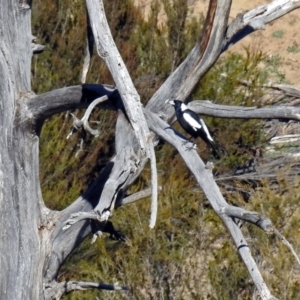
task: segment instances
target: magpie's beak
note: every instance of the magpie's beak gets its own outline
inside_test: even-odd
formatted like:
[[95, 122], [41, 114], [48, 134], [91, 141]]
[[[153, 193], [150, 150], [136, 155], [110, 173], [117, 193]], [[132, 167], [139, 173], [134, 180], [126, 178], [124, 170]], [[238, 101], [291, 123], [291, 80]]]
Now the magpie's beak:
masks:
[[168, 99], [164, 102], [172, 105], [174, 105], [175, 104], [173, 100]]

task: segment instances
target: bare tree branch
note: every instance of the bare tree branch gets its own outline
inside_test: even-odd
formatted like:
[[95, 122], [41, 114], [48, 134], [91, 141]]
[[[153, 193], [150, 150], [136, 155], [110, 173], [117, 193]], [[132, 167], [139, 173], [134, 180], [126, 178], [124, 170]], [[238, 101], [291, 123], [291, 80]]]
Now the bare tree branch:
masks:
[[[55, 114], [69, 110], [75, 109], [86, 108], [97, 98], [106, 95], [110, 99], [98, 106], [102, 108], [116, 110], [118, 105], [119, 94], [117, 90], [104, 85], [94, 84], [86, 84], [88, 85], [77, 86], [73, 86], [51, 91], [34, 97], [28, 100], [26, 104], [31, 118], [43, 120]], [[213, 103], [209, 100], [194, 100], [187, 105], [196, 112], [204, 115], [225, 118], [236, 118], [263, 119], [267, 118], [300, 120], [300, 111], [299, 107], [287, 106], [275, 106], [258, 108], [256, 107], [249, 107], [222, 105]], [[273, 85], [274, 88], [279, 85]], [[174, 109], [171, 110], [174, 114]]]
[[[203, 59], [199, 60], [199, 50], [196, 46], [191, 52], [186, 59], [175, 71], [152, 97], [147, 106], [149, 110], [159, 112], [166, 119], [172, 119], [174, 116], [174, 110], [164, 104], [166, 98], [178, 98], [185, 99], [198, 81], [205, 74], [207, 69], [216, 61], [220, 54], [226, 50], [228, 46], [238, 41], [243, 37], [258, 29], [252, 28], [252, 31], [243, 31], [243, 36], [233, 39], [235, 32], [240, 32], [252, 22], [264, 23], [266, 24], [286, 14], [290, 11], [298, 8], [300, 4], [300, 0], [295, 1], [289, 0], [276, 0], [269, 4], [252, 10], [246, 14], [236, 17], [241, 23], [234, 20], [223, 35], [224, 41], [223, 50], [210, 53], [209, 66], [201, 66]], [[95, 88], [99, 89], [99, 85], [84, 85], [81, 92], [80, 87], [71, 87], [53, 91], [37, 96], [29, 101], [28, 106], [34, 117], [43, 119], [55, 114], [69, 109], [78, 108], [78, 104], [82, 107], [86, 107], [85, 100], [89, 100], [92, 93], [98, 93], [92, 96], [93, 100], [105, 94], [110, 96], [112, 91], [106, 90], [103, 85], [97, 92]], [[230, 8], [230, 4], [228, 0], [219, 1], [217, 9], [214, 2], [210, 7], [215, 12], [214, 16], [219, 20], [212, 30], [212, 36], [215, 36], [214, 30], [218, 31], [218, 26], [223, 29], [227, 23], [228, 17], [227, 13]], [[69, 102], [72, 98], [78, 96], [78, 92], [82, 93], [83, 97], [78, 99], [77, 106], [73, 101]], [[208, 43], [206, 43], [209, 49], [210, 44], [217, 44], [215, 40], [213, 39]], [[185, 87], [186, 81], [194, 84], [189, 88]], [[220, 30], [218, 37], [220, 44], [222, 39]], [[180, 95], [179, 90], [186, 91]], [[192, 75], [195, 80], [190, 82]], [[186, 78], [185, 82], [180, 78]], [[63, 103], [60, 102], [63, 97], [64, 99]], [[217, 45], [214, 47], [219, 48]], [[49, 101], [50, 99], [55, 101]]]
[[[218, 26], [225, 28], [228, 20], [228, 13], [230, 5], [228, 7], [228, 1], [219, 1], [218, 7], [211, 6], [215, 11], [214, 17], [220, 25], [211, 27], [211, 39], [206, 43], [207, 47], [207, 52], [202, 55], [202, 59], [199, 59], [199, 45], [196, 46], [187, 59], [173, 74], [170, 79], [162, 87], [152, 98], [147, 107], [152, 110], [161, 113], [165, 119], [171, 119], [174, 115], [174, 111], [169, 110], [164, 104], [165, 99], [171, 97], [180, 97], [183, 99], [187, 97], [199, 79], [217, 59], [221, 51], [220, 46], [226, 30], [223, 30], [223, 37], [217, 36]], [[222, 216], [233, 235], [237, 229], [234, 240], [246, 264], [250, 274], [252, 275], [256, 284], [260, 285], [259, 290], [261, 294], [265, 296], [265, 299], [271, 299], [270, 294], [263, 281], [256, 267], [253, 268], [254, 272], [252, 272], [253, 262], [246, 249], [247, 247], [236, 225], [226, 216]], [[136, 154], [139, 170], [129, 174], [124, 184], [124, 188], [130, 184], [138, 175], [144, 162], [142, 163], [138, 162], [138, 159], [142, 157], [138, 152], [129, 152], [123, 157], [127, 160], [133, 157], [131, 156]], [[58, 250], [60, 264], [73, 246], [71, 243], [63, 254], [59, 252], [63, 250], [63, 240], [64, 234], [56, 232], [55, 249]], [[83, 210], [88, 209], [89, 205], [84, 198], [79, 198], [73, 206], [63, 212], [68, 214], [73, 208], [75, 212], [83, 209], [81, 204], [86, 203]], [[81, 227], [76, 225], [69, 229], [74, 234]], [[61, 218], [58, 225], [57, 223], [58, 228], [62, 228], [62, 222], [63, 218]], [[111, 165], [111, 169], [116, 162], [122, 162], [114, 160]], [[100, 210], [105, 212], [105, 206], [104, 204]], [[92, 198], [98, 193], [92, 192]], [[55, 254], [51, 262], [55, 262]], [[194, 82], [188, 80], [196, 78]], [[83, 234], [77, 236], [83, 237], [86, 233]], [[210, 50], [215, 46], [214, 51]], [[212, 54], [209, 58], [209, 51]], [[199, 168], [198, 172], [203, 169]], [[207, 178], [206, 172], [204, 177]]]
[[[138, 201], [142, 199], [150, 197], [152, 192], [151, 188], [148, 188], [141, 191], [136, 192], [124, 198], [120, 199], [120, 201], [117, 201], [115, 206], [116, 208], [122, 206], [133, 203], [134, 202]], [[158, 188], [158, 191], [161, 191], [162, 189], [162, 187], [160, 185]]]
[[284, 84], [268, 84], [263, 86], [265, 87], [280, 91], [285, 95], [292, 97], [300, 98], [300, 89], [290, 85]]
[[[156, 112], [163, 116], [165, 120], [171, 120], [174, 116], [174, 110], [164, 103], [166, 99], [186, 99], [195, 87], [201, 77], [205, 74], [218, 58], [221, 53], [230, 11], [231, 1], [225, 0], [210, 0], [209, 9], [203, 30], [203, 34], [201, 38], [186, 58], [181, 64], [168, 78], [152, 97], [147, 105], [147, 109], [151, 111]], [[210, 33], [209, 37], [206, 32]]]
[[145, 150], [147, 142], [146, 141], [149, 131], [147, 124], [142, 113], [140, 98], [133, 84], [127, 69], [115, 44], [113, 39], [107, 22], [103, 4], [101, 0], [86, 0], [87, 8], [98, 54], [104, 60], [110, 71], [116, 83], [116, 85], [123, 100], [126, 112], [142, 149]]
[[258, 108], [256, 107], [250, 107], [234, 106], [215, 104], [209, 101], [200, 100], [196, 100], [189, 103], [187, 106], [196, 112], [202, 115], [224, 118], [259, 119], [281, 119], [300, 120], [300, 108], [291, 106], [275, 106]]
[[[140, 98], [134, 86], [126, 67], [116, 46], [113, 39], [107, 22], [102, 0], [86, 0], [87, 7], [98, 53], [100, 57], [104, 60], [110, 71], [116, 83], [119, 92], [122, 98], [126, 112], [134, 131], [142, 150], [146, 152], [147, 157], [150, 158], [151, 164], [151, 176], [152, 198], [150, 228], [153, 228], [155, 223], [157, 210], [157, 174], [155, 153], [148, 125], [143, 114]], [[97, 211], [102, 212], [97, 205]]]
[[[39, 95], [27, 101], [27, 105], [31, 118], [43, 120], [57, 113], [73, 109], [87, 108], [96, 98], [107, 95], [109, 99], [105, 103], [101, 103], [98, 107], [109, 109], [116, 110], [118, 106], [119, 92], [115, 89], [113, 89], [104, 85], [92, 84], [77, 86], [73, 86], [51, 91], [47, 93]], [[208, 100], [194, 100], [188, 104], [189, 108], [200, 114], [209, 116], [225, 118], [259, 119], [283, 119], [300, 120], [300, 111], [299, 107], [287, 106], [279, 106], [263, 107], [259, 108], [255, 107], [246, 107], [215, 104]], [[273, 85], [270, 87], [279, 88], [285, 89], [280, 85]], [[293, 94], [297, 93], [297, 89], [295, 89]], [[174, 109], [171, 110], [174, 114]]]
[[44, 277], [45, 282], [56, 281], [57, 273], [61, 265], [67, 257], [86, 237], [91, 232], [90, 221], [82, 221], [72, 226], [67, 230], [62, 230], [70, 216], [75, 213], [82, 212], [91, 212], [98, 203], [101, 194], [106, 180], [108, 179], [114, 164], [113, 162], [109, 162], [99, 176], [91, 186], [79, 197], [72, 204], [62, 211], [55, 214], [53, 219], [51, 214], [48, 219], [48, 224], [56, 224], [50, 238], [51, 254], [45, 262]]
[[65, 225], [62, 229], [62, 230], [66, 230], [70, 228], [73, 225], [80, 221], [89, 220], [93, 220], [98, 222], [102, 222], [107, 220], [110, 215], [110, 213], [108, 212], [103, 213], [100, 217], [96, 212], [92, 211], [90, 212], [80, 212], [71, 214], [68, 220], [66, 222], [65, 220]]
[[263, 230], [267, 233], [269, 233], [273, 232], [273, 227], [272, 222], [268, 219], [255, 212], [248, 211], [244, 209], [230, 205], [228, 205], [221, 208], [220, 213], [223, 213], [230, 217], [235, 218], [251, 223], [257, 226]]
[[[53, 258], [50, 261], [48, 271], [49, 278], [54, 278], [58, 267], [64, 259], [72, 250], [74, 246], [90, 232], [89, 223], [85, 223], [87, 227], [83, 227], [79, 222], [77, 226], [73, 225], [68, 231], [70, 234], [67, 239], [64, 233], [60, 230], [64, 226], [64, 222], [69, 218], [72, 213], [76, 213], [80, 211], [90, 211], [93, 209], [92, 202], [96, 206], [102, 190], [102, 187], [105, 181], [105, 176], [109, 176], [112, 166], [117, 162], [114, 158], [110, 164], [108, 164], [107, 169], [95, 183], [92, 187], [90, 187], [84, 195], [78, 198], [70, 207], [59, 214], [60, 216], [57, 225], [57, 229], [53, 235], [54, 242], [53, 249], [55, 249]], [[213, 115], [217, 112], [217, 115], [221, 117], [228, 116], [228, 110], [232, 117], [249, 117], [254, 116], [257, 118], [257, 111], [263, 110], [263, 108], [258, 109], [254, 108], [232, 107], [225, 106], [225, 110], [223, 111], [224, 106], [220, 106], [220, 110], [216, 109], [212, 109], [212, 107], [219, 107], [212, 103], [199, 101], [201, 109], [201, 113], [203, 114], [203, 109], [207, 109], [208, 105], [208, 111], [204, 110], [204, 114]], [[292, 118], [293, 114], [300, 109], [297, 107], [287, 107], [280, 107], [264, 108], [268, 111], [269, 115], [261, 114], [263, 118], [275, 116], [279, 118], [285, 117]], [[239, 176], [216, 179], [218, 180], [233, 179], [231, 178], [242, 179], [252, 179], [256, 178], [259, 180], [267, 175], [263, 174], [251, 174], [253, 173]], [[134, 173], [130, 174], [125, 186], [129, 186], [139, 174], [139, 170]], [[136, 154], [127, 157], [136, 157], [135, 161], [139, 163], [136, 165], [134, 162], [133, 166], [138, 166], [141, 171], [144, 163], [138, 162]], [[72, 243], [71, 236], [77, 237]], [[240, 115], [236, 112], [236, 109], [242, 111]], [[191, 104], [196, 104], [199, 102], [194, 100]], [[248, 111], [252, 113], [248, 115], [243, 114]], [[125, 128], [122, 122], [121, 128]], [[118, 147], [122, 147], [121, 141]], [[130, 135], [127, 139], [131, 140]], [[67, 240], [71, 243], [66, 243]], [[274, 116], [274, 109], [276, 113]], [[190, 106], [194, 109], [193, 105]], [[290, 115], [286, 112], [289, 111]], [[124, 135], [127, 136], [128, 132]], [[79, 229], [84, 228], [84, 230]]]
[[150, 161], [151, 163], [151, 191], [152, 189], [151, 198], [151, 211], [149, 223], [149, 228], [154, 228], [156, 223], [158, 206], [158, 180], [157, 175], [156, 158], [154, 148], [154, 146], [151, 140], [152, 148], [149, 148], [151, 157]]
[[[109, 212], [114, 208], [115, 202], [118, 198], [118, 194], [127, 189], [137, 178], [145, 166], [147, 159], [145, 156], [139, 156], [140, 147], [129, 123], [127, 119], [123, 114], [119, 109], [119, 116], [117, 120], [116, 135], [116, 155], [107, 165], [99, 177], [81, 196], [68, 207], [56, 215], [55, 219], [49, 218], [49, 223], [56, 224], [55, 229], [51, 236], [52, 254], [48, 259], [46, 264], [44, 277], [46, 281], [54, 281], [60, 266], [66, 258], [72, 251], [91, 231], [89, 224], [89, 220], [85, 220], [85, 218], [73, 225], [67, 230], [63, 231], [62, 229], [72, 214], [80, 212], [84, 212], [91, 213], [93, 210], [102, 212], [100, 215], [105, 212]], [[124, 143], [124, 139], [131, 142], [129, 143]]]
[[42, 121], [50, 117], [55, 114], [74, 109], [87, 108], [89, 104], [96, 99], [103, 96], [107, 96], [110, 99], [99, 106], [103, 108], [116, 110], [117, 108], [119, 96], [118, 91], [110, 86], [95, 84], [83, 84], [85, 85], [72, 86], [51, 91], [28, 99], [25, 104], [30, 119], [38, 121]]
[[161, 137], [176, 148], [184, 160], [187, 166], [193, 174], [207, 197], [212, 207], [222, 220], [228, 229], [236, 245], [236, 247], [248, 270], [263, 300], [264, 299], [276, 299], [270, 292], [262, 277], [258, 268], [253, 258], [252, 258], [250, 250], [240, 229], [230, 217], [222, 213], [223, 208], [228, 206], [213, 178], [211, 171], [207, 169], [195, 150], [187, 151], [182, 144], [183, 140], [169, 125], [152, 113], [145, 110], [146, 116], [151, 130], [152, 130]]
[[86, 54], [84, 60], [82, 72], [81, 77], [81, 83], [85, 83], [86, 81], [86, 77], [89, 69], [91, 57], [93, 56], [94, 38], [92, 30], [88, 13], [86, 13], [87, 21], [87, 37]]
[[[132, 173], [135, 173], [139, 168], [141, 163], [145, 163], [147, 157], [141, 156], [145, 159], [141, 161], [138, 156], [140, 153], [139, 146], [138, 142], [126, 117], [120, 110], [119, 115], [117, 120], [116, 131], [116, 141], [115, 143], [116, 155], [113, 160], [114, 164], [108, 179], [105, 184], [98, 204], [95, 208], [95, 211], [101, 215], [106, 211], [112, 211], [119, 191], [120, 191], [127, 185], [127, 181]], [[133, 141], [133, 144], [124, 142], [124, 139]]]
[[277, 229], [273, 228], [273, 231], [276, 236], [286, 245], [291, 252], [295, 258], [299, 266], [300, 266], [300, 259], [293, 247], [285, 238], [284, 236], [280, 234], [280, 233]]
[[[211, 38], [207, 45], [207, 55], [201, 55], [199, 49], [199, 45], [195, 46], [187, 57], [182, 63], [169, 77], [160, 88], [156, 92], [148, 103], [147, 108], [152, 111], [158, 113], [166, 120], [173, 120], [175, 111], [163, 103], [167, 99], [186, 99], [199, 81], [205, 74], [211, 65], [215, 63], [221, 53], [225, 52], [229, 47], [256, 30], [263, 28], [263, 24], [266, 24], [300, 7], [300, 0], [276, 0], [268, 4], [252, 10], [244, 14], [240, 14], [227, 28], [228, 15], [232, 1], [218, 1], [216, 9], [214, 0], [210, 2], [210, 8], [214, 10], [214, 23], [211, 32]], [[208, 19], [212, 15], [208, 13]], [[208, 20], [206, 23], [211, 24]], [[207, 38], [204, 33], [203, 37]], [[203, 31], [207, 31], [204, 27]], [[220, 50], [220, 43], [222, 45]]]
[[[77, 212], [89, 213], [95, 210], [100, 213], [96, 218], [105, 221], [115, 207], [118, 197], [121, 197], [140, 174], [148, 159], [151, 158], [152, 174], [152, 189], [156, 189], [156, 180], [155, 157], [153, 145], [157, 141], [150, 133], [139, 99], [125, 66], [112, 40], [105, 17], [102, 2], [94, 0], [86, 0], [98, 51], [107, 63], [116, 82], [118, 89], [95, 85], [86, 85], [61, 89], [37, 96], [31, 92], [30, 64], [33, 52], [39, 52], [42, 47], [32, 48], [31, 28], [31, 1], [1, 1], [1, 12], [0, 67], [1, 71], [0, 92], [0, 117], [1, 162], [0, 179], [1, 183], [0, 197], [5, 203], [1, 207], [1, 221], [9, 230], [1, 231], [1, 253], [6, 253], [5, 259], [1, 259], [1, 269], [3, 277], [1, 286], [5, 291], [4, 299], [44, 299], [42, 277], [46, 286], [57, 278], [57, 273], [65, 259], [83, 240], [91, 232], [90, 223], [83, 218], [66, 231], [61, 230], [69, 216]], [[212, 206], [226, 225], [232, 236], [238, 251], [245, 263], [263, 299], [274, 299], [265, 284], [247, 246], [245, 239], [237, 225], [233, 221], [231, 217], [221, 211], [227, 205], [213, 179], [212, 173], [203, 163], [195, 151], [187, 152], [182, 145], [182, 139], [164, 122], [150, 112], [154, 112], [169, 121], [174, 117], [174, 111], [163, 103], [167, 97], [184, 99], [192, 92], [199, 80], [215, 62], [221, 53], [249, 28], [253, 31], [299, 5], [299, 0], [289, 1], [275, 1], [267, 6], [240, 16], [230, 29], [227, 26], [231, 0], [211, 0], [202, 37], [186, 59], [152, 98], [145, 111], [152, 130], [176, 147], [207, 196]], [[51, 211], [45, 207], [40, 188], [38, 164], [39, 148], [39, 131], [44, 120], [54, 114], [76, 108], [85, 108], [97, 98], [107, 96], [109, 100], [99, 106], [119, 110], [116, 137], [116, 155], [107, 165], [94, 184], [72, 204], [61, 212]], [[72, 282], [62, 291], [99, 287], [95, 283]], [[154, 222], [157, 204], [154, 190], [153, 197], [152, 224]], [[243, 212], [250, 221], [258, 216]], [[240, 212], [229, 210], [229, 214], [241, 216]], [[60, 294], [50, 293], [50, 297], [60, 298]], [[86, 74], [84, 69], [82, 77], [85, 81]], [[128, 116], [122, 115], [125, 110]]]
[[80, 290], [94, 289], [115, 291], [118, 290], [128, 291], [129, 289], [127, 287], [115, 285], [110, 285], [102, 283], [91, 282], [77, 281], [65, 281], [63, 282], [55, 282], [47, 283], [45, 286], [45, 300], [57, 300], [61, 299], [64, 295], [73, 291]]
[[249, 11], [245, 13], [239, 14], [232, 22], [228, 27], [224, 41], [223, 51], [227, 50], [228, 48], [242, 39], [246, 36], [255, 31], [260, 29], [264, 29], [265, 25], [300, 7], [300, 0], [276, 0], [268, 4], [260, 6]]

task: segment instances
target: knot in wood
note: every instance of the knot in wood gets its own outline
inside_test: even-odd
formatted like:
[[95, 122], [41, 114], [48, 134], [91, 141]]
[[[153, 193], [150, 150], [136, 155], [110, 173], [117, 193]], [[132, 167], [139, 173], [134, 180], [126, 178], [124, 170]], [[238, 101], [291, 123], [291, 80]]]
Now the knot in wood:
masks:
[[102, 52], [99, 54], [102, 58], [105, 58], [109, 56], [108, 52], [106, 51]]

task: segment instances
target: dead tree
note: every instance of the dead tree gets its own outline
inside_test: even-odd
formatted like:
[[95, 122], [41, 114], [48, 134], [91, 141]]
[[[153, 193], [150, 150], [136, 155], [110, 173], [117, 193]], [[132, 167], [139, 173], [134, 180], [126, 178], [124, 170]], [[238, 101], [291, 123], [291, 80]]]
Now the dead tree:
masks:
[[[0, 251], [1, 255], [0, 274], [0, 287], [1, 299], [60, 299], [64, 294], [73, 290], [92, 288], [123, 289], [118, 287], [89, 282], [57, 282], [57, 272], [67, 257], [86, 237], [91, 232], [90, 219], [97, 221], [97, 233], [103, 231], [111, 212], [115, 207], [132, 202], [122, 198], [125, 192], [133, 183], [140, 174], [147, 161], [151, 159], [152, 175], [152, 210], [151, 227], [155, 224], [157, 192], [154, 148], [158, 136], [173, 145], [179, 152], [215, 211], [224, 223], [231, 235], [237, 250], [244, 262], [262, 299], [274, 299], [264, 281], [257, 266], [252, 257], [244, 237], [234, 220], [238, 218], [256, 225], [268, 232], [272, 230], [272, 223], [258, 214], [228, 205], [224, 199], [210, 171], [195, 151], [187, 153], [182, 145], [182, 140], [168, 124], [174, 120], [174, 111], [164, 103], [167, 98], [186, 99], [201, 78], [216, 61], [222, 52], [251, 32], [261, 29], [268, 23], [284, 15], [300, 6], [300, 0], [277, 0], [238, 16], [234, 21], [228, 24], [228, 20], [231, 4], [231, 0], [211, 0], [208, 10], [202, 36], [184, 61], [169, 77], [149, 101], [145, 108], [140, 104], [140, 100], [120, 55], [112, 39], [107, 24], [102, 1], [98, 0], [86, 0], [88, 13], [97, 51], [109, 68], [116, 85], [116, 90], [102, 85], [84, 85], [67, 87], [39, 95], [32, 93], [30, 75], [32, 55], [43, 50], [43, 46], [34, 44], [31, 32], [31, 1], [7, 0], [0, 3], [1, 22], [0, 61], [0, 146]], [[119, 112], [116, 126], [115, 155], [94, 183], [68, 207], [61, 211], [50, 211], [44, 204], [39, 181], [39, 136], [44, 121], [52, 115], [72, 109], [84, 109], [97, 103], [99, 109], [113, 109]], [[291, 114], [285, 114], [286, 108], [281, 107], [277, 113], [272, 110], [245, 110], [246, 118], [257, 117], [258, 113], [262, 118], [287, 118], [299, 120], [300, 111], [297, 107], [291, 108]], [[222, 107], [217, 110], [213, 107], [206, 113], [213, 116], [216, 111], [222, 113]], [[88, 128], [86, 119], [79, 123]]]

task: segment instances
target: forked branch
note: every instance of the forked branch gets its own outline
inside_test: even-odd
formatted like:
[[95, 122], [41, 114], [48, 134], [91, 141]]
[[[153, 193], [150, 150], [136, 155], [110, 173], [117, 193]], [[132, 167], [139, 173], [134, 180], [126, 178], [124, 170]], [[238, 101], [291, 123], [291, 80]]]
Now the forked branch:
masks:
[[142, 156], [144, 152], [151, 162], [151, 178], [152, 198], [150, 228], [154, 227], [156, 219], [157, 207], [157, 174], [155, 153], [149, 128], [142, 111], [142, 107], [139, 96], [134, 86], [128, 71], [116, 46], [112, 37], [106, 18], [103, 2], [100, 0], [86, 0], [87, 8], [98, 54], [105, 62], [111, 73], [123, 101], [126, 112], [141, 148]]
[[134, 86], [127, 69], [118, 50], [112, 37], [111, 32], [106, 19], [103, 2], [100, 0], [86, 0], [87, 8], [97, 51], [100, 57], [103, 59], [110, 71], [123, 101], [126, 112], [142, 149], [146, 150], [147, 139], [149, 132], [147, 124], [143, 115], [139, 96]]
[[[149, 101], [147, 108], [152, 111], [162, 114], [165, 120], [172, 120], [175, 112], [163, 103], [167, 99], [180, 99], [185, 100], [189, 95], [199, 81], [206, 73], [209, 68], [216, 62], [220, 55], [224, 52], [231, 46], [246, 36], [257, 30], [262, 29], [264, 25], [269, 23], [300, 7], [300, 0], [276, 0], [266, 5], [255, 8], [244, 14], [238, 15], [228, 27], [228, 18], [231, 5], [231, 1], [225, 0], [219, 0], [217, 1], [210, 1], [210, 7], [214, 12], [214, 22], [208, 24], [213, 24], [209, 40], [206, 44], [205, 54], [203, 56], [201, 51], [199, 51], [199, 42], [202, 46], [204, 42], [199, 41], [179, 67], [174, 71]], [[207, 36], [204, 33], [203, 39], [207, 40]], [[208, 19], [211, 13], [208, 12]]]
[[207, 169], [195, 150], [190, 151], [186, 151], [185, 147], [182, 144], [183, 140], [169, 125], [152, 113], [148, 111], [145, 111], [150, 128], [162, 138], [176, 148], [184, 160], [187, 166], [193, 174], [209, 201], [212, 207], [227, 227], [235, 243], [236, 247], [248, 270], [262, 298], [263, 299], [277, 299], [272, 295], [264, 281], [262, 276], [252, 256], [246, 241], [240, 229], [229, 215], [222, 213], [225, 207], [229, 206], [223, 197], [218, 187], [213, 178], [211, 171]]
[[[97, 130], [93, 130], [89, 125], [88, 120], [92, 111], [95, 107], [97, 105], [109, 99], [108, 98], [107, 96], [103, 96], [94, 100], [88, 107], [82, 119], [78, 119], [77, 117], [72, 114], [73, 119], [74, 117], [73, 127], [77, 129], [81, 128], [82, 127], [91, 134], [95, 136], [97, 136], [101, 133]], [[69, 136], [68, 134], [68, 136], [67, 139]]]
[[147, 109], [165, 116], [164, 119], [170, 121], [174, 116], [174, 110], [169, 109], [168, 105], [164, 104], [166, 99], [186, 99], [194, 89], [199, 80], [210, 68], [216, 61], [220, 55], [222, 50], [222, 46], [227, 26], [232, 1], [224, 0], [211, 0], [209, 6], [205, 23], [203, 30], [203, 34], [199, 38], [197, 43], [186, 58], [181, 64], [168, 78], [152, 97], [147, 105]]
[[288, 248], [297, 261], [298, 265], [300, 265], [300, 259], [293, 247], [286, 239], [273, 225], [270, 219], [267, 218], [255, 212], [248, 211], [241, 208], [229, 205], [228, 206], [221, 208], [220, 214], [221, 213], [223, 213], [232, 218], [236, 218], [243, 221], [254, 224], [263, 230], [268, 234], [275, 234]]

